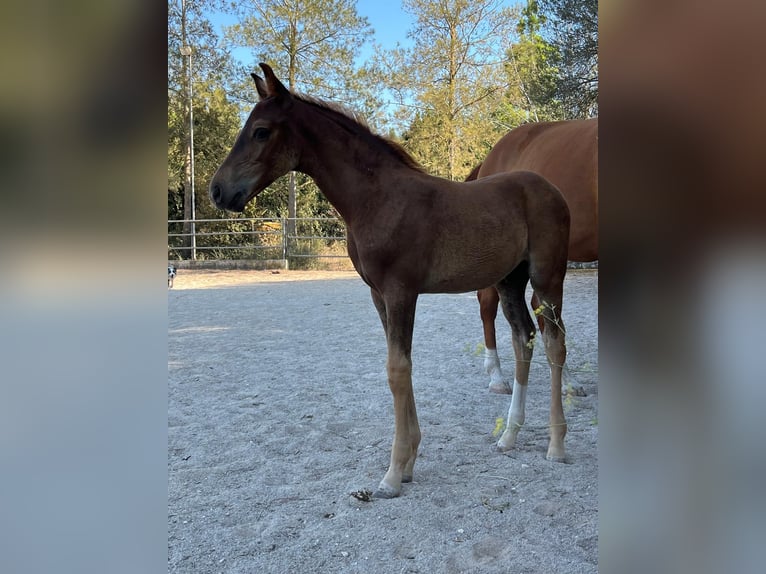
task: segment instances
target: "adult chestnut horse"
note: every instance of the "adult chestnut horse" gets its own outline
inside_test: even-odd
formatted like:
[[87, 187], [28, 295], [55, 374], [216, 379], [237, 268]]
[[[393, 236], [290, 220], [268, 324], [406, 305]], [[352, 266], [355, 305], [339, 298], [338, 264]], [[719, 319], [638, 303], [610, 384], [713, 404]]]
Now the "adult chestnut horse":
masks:
[[[567, 201], [570, 210], [571, 220], [567, 259], [578, 262], [598, 260], [598, 118], [591, 119], [525, 124], [513, 130], [500, 139], [492, 149], [482, 164], [476, 167], [468, 177], [467, 181], [503, 172], [529, 170], [540, 174], [557, 186]], [[499, 299], [498, 291], [493, 286], [477, 291], [485, 342], [485, 354], [484, 367], [490, 377], [489, 390], [496, 393], [508, 394], [513, 392], [502, 372], [497, 352], [495, 325]], [[533, 309], [540, 305], [534, 294], [531, 302]], [[544, 331], [544, 325], [540, 322], [540, 328]]]
[[560, 319], [569, 229], [569, 211], [561, 193], [543, 177], [530, 172], [497, 175], [469, 183], [454, 182], [426, 175], [400, 146], [376, 135], [346, 111], [325, 102], [291, 93], [275, 76], [269, 65], [260, 64], [265, 78], [252, 74], [260, 98], [210, 185], [210, 196], [217, 207], [237, 212], [277, 178], [294, 169], [310, 175], [347, 223], [348, 253], [361, 278], [371, 287], [372, 299], [383, 325], [387, 342], [387, 376], [394, 403], [395, 429], [389, 468], [373, 495], [384, 499], [400, 495], [402, 482], [410, 482], [421, 436], [411, 382], [411, 346], [417, 297], [420, 293], [467, 292], [495, 284], [512, 329], [517, 370], [508, 428], [497, 445], [502, 449], [512, 448], [524, 417], [524, 402], [535, 329], [523, 296], [529, 280], [545, 307], [545, 350], [551, 369], [550, 437], [547, 458], [563, 461], [566, 427], [561, 398], [561, 376], [566, 353], [563, 326]]

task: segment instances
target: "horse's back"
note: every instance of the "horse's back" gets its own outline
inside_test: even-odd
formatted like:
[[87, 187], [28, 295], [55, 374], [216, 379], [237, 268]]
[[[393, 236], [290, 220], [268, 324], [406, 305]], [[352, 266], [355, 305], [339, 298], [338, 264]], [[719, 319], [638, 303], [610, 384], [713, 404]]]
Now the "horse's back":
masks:
[[595, 174], [597, 170], [597, 147], [598, 117], [585, 120], [575, 120], [524, 124], [512, 130], [497, 142], [484, 161], [478, 175], [482, 177], [503, 171], [528, 170], [543, 174], [549, 180], [560, 188], [565, 186], [574, 173], [582, 173]]

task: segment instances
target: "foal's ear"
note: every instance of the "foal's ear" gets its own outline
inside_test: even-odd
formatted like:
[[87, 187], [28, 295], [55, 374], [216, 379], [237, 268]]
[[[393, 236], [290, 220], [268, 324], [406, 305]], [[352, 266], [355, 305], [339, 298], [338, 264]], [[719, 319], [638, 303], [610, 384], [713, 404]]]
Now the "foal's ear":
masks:
[[258, 63], [264, 73], [266, 91], [269, 96], [274, 96], [278, 98], [284, 98], [288, 100], [292, 97], [288, 89], [278, 80], [270, 66], [264, 63]]
[[261, 100], [262, 100], [268, 97], [267, 86], [263, 79], [255, 73], [251, 73], [251, 77], [252, 77], [255, 83], [257, 91]]

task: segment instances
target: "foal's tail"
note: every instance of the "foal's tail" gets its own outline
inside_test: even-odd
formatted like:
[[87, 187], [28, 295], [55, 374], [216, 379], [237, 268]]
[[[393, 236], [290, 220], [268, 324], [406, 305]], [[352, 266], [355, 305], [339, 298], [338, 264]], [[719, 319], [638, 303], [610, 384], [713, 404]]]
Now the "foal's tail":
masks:
[[479, 171], [483, 164], [481, 163], [474, 168], [466, 178], [465, 180], [466, 182], [471, 181], [478, 179], [478, 175]]

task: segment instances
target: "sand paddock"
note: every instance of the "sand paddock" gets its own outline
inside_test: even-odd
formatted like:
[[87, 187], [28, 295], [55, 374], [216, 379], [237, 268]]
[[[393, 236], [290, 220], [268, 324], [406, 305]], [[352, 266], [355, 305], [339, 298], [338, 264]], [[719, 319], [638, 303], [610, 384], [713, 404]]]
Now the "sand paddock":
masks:
[[[354, 272], [292, 271], [180, 271], [168, 298], [169, 405], [168, 420], [169, 573], [337, 572], [394, 573], [596, 573], [598, 556], [597, 481], [598, 396], [597, 271], [570, 270], [566, 279], [563, 317], [567, 327], [568, 364], [564, 382], [586, 394], [570, 393], [566, 400], [568, 464], [546, 462], [549, 379], [543, 351], [537, 348], [530, 377], [526, 422], [514, 451], [500, 454], [494, 450], [496, 418], [506, 416], [511, 397], [488, 394], [481, 353], [482, 333], [475, 293], [419, 297], [413, 345], [413, 382], [423, 438], [413, 480], [398, 499], [362, 502], [349, 493], [375, 487], [387, 468], [393, 431], [392, 399], [385, 378], [385, 340], [367, 288]], [[513, 372], [509, 327], [498, 319], [498, 347], [506, 375]]]

